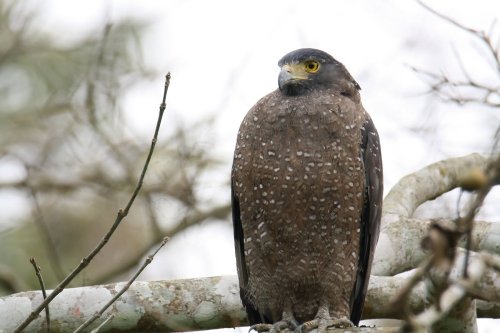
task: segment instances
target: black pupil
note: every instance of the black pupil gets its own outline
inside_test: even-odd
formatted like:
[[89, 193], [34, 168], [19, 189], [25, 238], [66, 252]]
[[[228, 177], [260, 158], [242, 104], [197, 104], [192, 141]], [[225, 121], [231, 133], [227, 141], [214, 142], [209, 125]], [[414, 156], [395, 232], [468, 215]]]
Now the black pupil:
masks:
[[314, 69], [315, 68], [315, 64], [313, 63], [309, 63], [308, 66], [309, 69]]

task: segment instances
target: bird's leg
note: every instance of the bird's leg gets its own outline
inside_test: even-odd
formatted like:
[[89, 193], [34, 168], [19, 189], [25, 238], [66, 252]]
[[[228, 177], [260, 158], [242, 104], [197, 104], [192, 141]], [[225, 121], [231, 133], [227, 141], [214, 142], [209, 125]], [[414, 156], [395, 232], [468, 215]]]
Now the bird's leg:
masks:
[[297, 322], [293, 316], [293, 312], [290, 304], [287, 304], [284, 309], [282, 315], [282, 319], [279, 321], [273, 324], [273, 326], [269, 332], [269, 333], [273, 333], [282, 331], [286, 329], [288, 329], [292, 331], [296, 329], [298, 327], [298, 323]]
[[342, 328], [353, 327], [355, 326], [346, 316], [335, 319], [332, 319], [329, 312], [329, 307], [327, 303], [324, 303], [319, 306], [318, 311], [314, 319], [306, 322], [299, 326], [296, 330], [297, 333], [306, 333], [316, 328], [318, 333], [326, 333], [327, 328], [331, 327], [338, 328]]
[[273, 333], [278, 333], [283, 331], [288, 330], [294, 331], [298, 326], [297, 322], [293, 316], [292, 306], [287, 301], [283, 310], [282, 315], [282, 319], [278, 321], [273, 324], [258, 324], [251, 326], [249, 331], [254, 330], [260, 333], [264, 332]]

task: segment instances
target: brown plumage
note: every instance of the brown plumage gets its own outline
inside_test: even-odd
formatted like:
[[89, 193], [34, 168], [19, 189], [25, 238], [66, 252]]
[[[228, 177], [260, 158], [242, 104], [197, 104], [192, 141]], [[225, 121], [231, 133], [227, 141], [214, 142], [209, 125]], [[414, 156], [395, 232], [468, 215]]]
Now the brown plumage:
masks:
[[262, 98], [246, 115], [239, 130], [232, 171], [232, 199], [236, 254], [241, 296], [251, 324], [265, 323], [274, 325], [254, 325], [258, 331], [292, 329], [305, 322], [301, 329], [307, 330], [318, 327], [323, 332], [327, 326], [357, 325], [360, 319], [369, 278], [370, 268], [379, 230], [383, 186], [381, 155], [377, 131], [360, 101], [359, 86], [342, 64], [323, 51], [312, 49], [299, 49], [288, 54], [280, 60], [279, 89]]

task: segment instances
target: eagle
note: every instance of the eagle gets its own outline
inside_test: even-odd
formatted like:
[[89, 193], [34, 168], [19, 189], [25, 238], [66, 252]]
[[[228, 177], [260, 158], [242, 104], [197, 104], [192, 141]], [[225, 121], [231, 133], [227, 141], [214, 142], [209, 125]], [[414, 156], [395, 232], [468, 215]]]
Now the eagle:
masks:
[[241, 297], [251, 328], [259, 332], [291, 330], [306, 332], [316, 328], [322, 333], [329, 327], [350, 327], [358, 324], [362, 314], [375, 247], [378, 239], [382, 205], [383, 175], [380, 143], [377, 131], [369, 115], [362, 106], [358, 84], [343, 65], [326, 52], [316, 49], [304, 48], [287, 53], [278, 63], [280, 70], [277, 89], [262, 98], [250, 109], [239, 128], [231, 174], [232, 213], [237, 267]]

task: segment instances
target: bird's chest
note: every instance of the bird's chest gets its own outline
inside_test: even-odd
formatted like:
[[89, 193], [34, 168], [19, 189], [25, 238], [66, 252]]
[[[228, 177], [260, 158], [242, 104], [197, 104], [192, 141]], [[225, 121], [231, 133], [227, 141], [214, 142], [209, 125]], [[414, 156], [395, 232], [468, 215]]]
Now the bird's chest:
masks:
[[[301, 174], [304, 179], [313, 179], [321, 175], [320, 181], [326, 180], [330, 174], [325, 171], [338, 171], [344, 176], [349, 176], [352, 167], [360, 166], [361, 127], [363, 122], [362, 114], [357, 114], [350, 109], [342, 107], [342, 99], [317, 100], [314, 104], [301, 99], [297, 100], [292, 99], [287, 99], [275, 108], [268, 108], [269, 111], [254, 115], [250, 120], [253, 124], [254, 137], [252, 150], [259, 153], [254, 155], [254, 162], [258, 168], [265, 170], [271, 174], [275, 173], [283, 175], [288, 173]], [[331, 178], [336, 177], [332, 173]]]
[[314, 246], [324, 246], [325, 242], [331, 242], [335, 234], [344, 234], [336, 239], [343, 243], [349, 240], [344, 235], [358, 228], [364, 184], [360, 147], [361, 137], [361, 116], [344, 110], [336, 103], [317, 103], [314, 108], [302, 103], [288, 102], [273, 109], [274, 112], [252, 114], [247, 118], [245, 127], [241, 134], [246, 140], [240, 147], [236, 156], [241, 164], [246, 163], [251, 165], [250, 171], [246, 176], [246, 187], [239, 194], [246, 210], [242, 211], [243, 219], [248, 227], [247, 235], [253, 235], [260, 250], [276, 257], [276, 261], [280, 261], [276, 248], [281, 248], [279, 244], [286, 243], [288, 247], [296, 247], [298, 252], [321, 253]]

